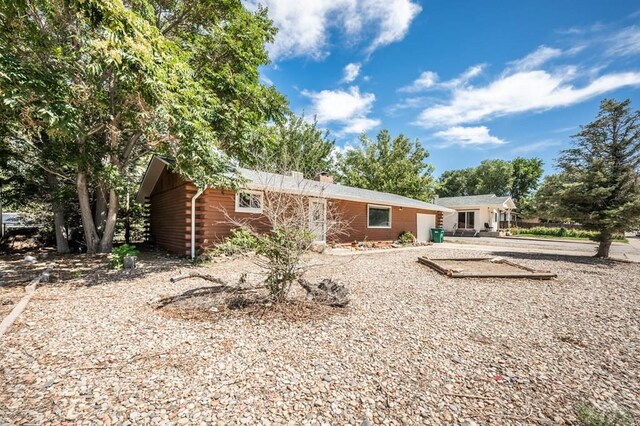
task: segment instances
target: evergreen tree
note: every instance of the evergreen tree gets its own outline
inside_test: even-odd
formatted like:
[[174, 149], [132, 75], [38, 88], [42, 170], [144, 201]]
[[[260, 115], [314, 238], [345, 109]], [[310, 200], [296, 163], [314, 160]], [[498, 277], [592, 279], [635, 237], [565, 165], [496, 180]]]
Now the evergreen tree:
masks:
[[573, 147], [563, 151], [558, 161], [560, 173], [548, 182], [544, 192], [539, 198], [547, 210], [551, 211], [557, 216], [569, 218], [599, 232], [599, 246], [596, 256], [608, 258], [613, 234], [637, 227], [640, 223], [640, 111], [632, 111], [630, 100], [620, 102], [610, 99], [606, 99], [601, 102], [600, 111], [594, 121], [582, 127], [580, 132], [573, 136]]

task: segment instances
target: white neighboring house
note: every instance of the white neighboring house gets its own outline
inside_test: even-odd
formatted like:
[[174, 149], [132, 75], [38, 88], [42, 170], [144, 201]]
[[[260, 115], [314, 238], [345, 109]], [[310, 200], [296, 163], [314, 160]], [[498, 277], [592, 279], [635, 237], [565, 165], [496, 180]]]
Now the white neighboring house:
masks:
[[434, 199], [434, 203], [438, 205], [456, 210], [456, 213], [444, 215], [444, 230], [447, 232], [454, 232], [457, 230], [467, 230], [497, 232], [502, 222], [509, 226], [512, 218], [511, 213], [517, 208], [511, 196], [497, 196], [494, 194], [453, 197], [443, 197]]

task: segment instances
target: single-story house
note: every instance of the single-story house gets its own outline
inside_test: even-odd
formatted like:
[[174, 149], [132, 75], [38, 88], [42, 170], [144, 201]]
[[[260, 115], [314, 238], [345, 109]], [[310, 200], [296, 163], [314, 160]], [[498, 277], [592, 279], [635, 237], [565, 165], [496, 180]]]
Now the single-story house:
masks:
[[459, 230], [473, 230], [476, 234], [480, 232], [497, 232], [499, 228], [509, 227], [511, 220], [511, 213], [517, 208], [511, 196], [497, 196], [493, 194], [480, 195], [452, 197], [439, 197], [434, 200], [435, 204], [455, 210], [455, 214], [445, 214], [443, 224], [445, 232], [455, 232]]
[[[447, 207], [392, 194], [335, 184], [330, 176], [321, 173], [315, 180], [303, 179], [302, 173], [294, 172], [286, 175], [255, 171], [242, 168], [235, 169], [247, 181], [243, 188], [237, 191], [221, 188], [211, 188], [201, 191], [191, 182], [170, 171], [169, 161], [154, 155], [146, 171], [136, 198], [138, 202], [147, 204], [149, 208], [149, 238], [155, 245], [179, 254], [195, 256], [197, 252], [218, 242], [230, 235], [234, 226], [228, 218], [240, 221], [255, 219], [258, 224], [262, 215], [265, 192], [294, 194], [309, 199], [309, 225], [317, 234], [318, 241], [345, 243], [356, 241], [391, 241], [397, 239], [402, 230], [412, 232], [419, 241], [430, 241], [432, 227], [442, 226], [443, 214], [450, 214], [455, 212]], [[349, 223], [347, 231], [339, 235], [326, 235], [327, 211], [328, 205]]]

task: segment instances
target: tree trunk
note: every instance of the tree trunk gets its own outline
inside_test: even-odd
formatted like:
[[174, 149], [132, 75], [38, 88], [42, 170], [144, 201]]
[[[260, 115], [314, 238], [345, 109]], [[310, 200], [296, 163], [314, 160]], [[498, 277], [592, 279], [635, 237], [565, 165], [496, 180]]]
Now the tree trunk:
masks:
[[49, 184], [52, 197], [52, 210], [54, 214], [54, 224], [56, 239], [57, 253], [68, 253], [69, 251], [68, 237], [65, 218], [65, 211], [64, 204], [57, 199], [56, 195], [59, 185], [57, 176], [52, 173], [46, 172], [47, 180]]
[[131, 240], [131, 234], [130, 213], [130, 195], [127, 189], [126, 199], [125, 212], [125, 242], [126, 244], [130, 244]]
[[117, 218], [118, 206], [118, 197], [116, 191], [113, 189], [109, 189], [109, 202], [104, 231], [99, 243], [99, 252], [104, 253], [111, 253], [113, 246], [113, 240]]
[[94, 217], [94, 221], [99, 238], [104, 233], [104, 229], [106, 224], [107, 210], [107, 203], [105, 191], [103, 186], [100, 183], [96, 188], [96, 201]]
[[599, 238], [599, 243], [598, 250], [595, 256], [601, 258], [608, 258], [611, 245], [612, 241], [612, 236], [610, 232], [605, 231], [601, 231]]
[[76, 183], [80, 207], [81, 218], [85, 236], [85, 241], [87, 245], [87, 253], [92, 254], [97, 253], [99, 246], [99, 238], [95, 226], [94, 218], [92, 214], [91, 206], [86, 175], [83, 171], [78, 173]]

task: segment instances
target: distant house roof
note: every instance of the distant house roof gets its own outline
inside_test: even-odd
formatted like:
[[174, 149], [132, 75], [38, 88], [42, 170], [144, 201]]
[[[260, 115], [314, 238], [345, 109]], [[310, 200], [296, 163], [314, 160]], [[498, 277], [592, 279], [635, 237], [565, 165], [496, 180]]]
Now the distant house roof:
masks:
[[[257, 171], [238, 167], [239, 174], [248, 181], [246, 189], [261, 190], [268, 190], [279, 192], [297, 194], [308, 196], [387, 205], [428, 210], [447, 212], [454, 211], [445, 206], [429, 203], [398, 195], [314, 180], [303, 179], [301, 174], [297, 173], [286, 175]], [[167, 160], [156, 156], [151, 161], [147, 169], [136, 198], [138, 202], [144, 202], [144, 199], [150, 195], [163, 169], [169, 164]]]
[[516, 208], [515, 204], [510, 196], [497, 196], [494, 194], [486, 194], [482, 195], [449, 197], [442, 197], [435, 200], [436, 204], [454, 209], [458, 209], [468, 207], [481, 207], [485, 206], [490, 207], [495, 207], [512, 209]]

